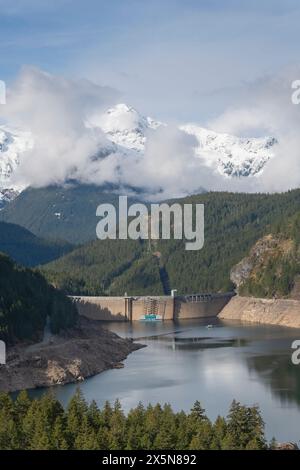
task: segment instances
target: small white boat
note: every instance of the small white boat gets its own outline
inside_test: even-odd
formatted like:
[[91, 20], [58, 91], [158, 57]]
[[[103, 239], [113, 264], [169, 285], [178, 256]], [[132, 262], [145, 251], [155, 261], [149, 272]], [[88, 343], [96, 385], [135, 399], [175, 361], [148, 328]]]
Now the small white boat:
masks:
[[211, 324], [207, 325], [206, 328], [209, 328], [207, 329], [212, 328], [213, 328], [213, 325]]

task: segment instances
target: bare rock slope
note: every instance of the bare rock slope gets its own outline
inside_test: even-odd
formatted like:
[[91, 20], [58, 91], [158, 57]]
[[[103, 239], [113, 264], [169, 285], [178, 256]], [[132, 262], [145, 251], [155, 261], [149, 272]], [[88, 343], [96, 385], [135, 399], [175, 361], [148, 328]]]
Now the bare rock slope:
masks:
[[230, 301], [220, 313], [218, 318], [230, 320], [237, 320], [247, 322], [252, 322], [290, 327], [300, 328], [300, 301], [288, 299], [261, 299], [236, 296], [230, 300]]
[[26, 346], [22, 345], [14, 347], [8, 351], [7, 364], [0, 366], [0, 391], [9, 392], [24, 389], [57, 385], [80, 381], [87, 377], [94, 375], [111, 368], [119, 368], [123, 366], [121, 362], [132, 352], [143, 346], [128, 339], [124, 339], [100, 326], [99, 322], [81, 318], [78, 326], [60, 335], [52, 336], [49, 342]]

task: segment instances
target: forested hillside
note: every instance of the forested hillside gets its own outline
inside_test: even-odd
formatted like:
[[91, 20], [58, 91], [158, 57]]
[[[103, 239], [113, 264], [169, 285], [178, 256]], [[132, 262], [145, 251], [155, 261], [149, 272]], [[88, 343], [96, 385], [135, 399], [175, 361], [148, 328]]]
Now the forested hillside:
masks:
[[61, 241], [51, 241], [39, 238], [24, 228], [15, 224], [0, 222], [0, 252], [5, 253], [15, 260], [16, 262], [29, 267], [50, 262], [51, 261], [62, 256], [72, 250], [73, 247], [70, 243]]
[[95, 241], [78, 248], [64, 257], [40, 268], [52, 285], [57, 286], [69, 294], [96, 295], [122, 295], [126, 292], [135, 292], [139, 294], [163, 293], [160, 278], [157, 258], [148, 252], [148, 243], [130, 240], [106, 240], [102, 241]]
[[75, 323], [77, 318], [77, 312], [75, 307], [71, 301], [61, 292], [50, 286], [42, 275], [29, 269], [17, 265], [9, 258], [6, 255], [0, 254], [0, 338], [9, 343], [24, 339], [39, 340], [43, 332], [46, 322], [47, 316], [50, 316], [50, 326], [53, 333], [57, 333], [60, 329], [69, 327]]
[[43, 188], [29, 188], [25, 190], [15, 199], [0, 212], [0, 220], [11, 223], [17, 224], [29, 230], [38, 237], [55, 240], [65, 240], [71, 243], [78, 244], [96, 239], [96, 225], [99, 220], [96, 216], [96, 210], [99, 204], [106, 203], [111, 203], [118, 207], [118, 196], [117, 189], [112, 185], [99, 186], [78, 184], [79, 183], [70, 182], [63, 186], [51, 186]]
[[248, 254], [251, 247], [264, 235], [269, 233], [284, 221], [298, 213], [300, 205], [300, 189], [282, 194], [267, 195], [260, 194], [208, 193], [178, 200], [179, 203], [203, 203], [205, 207], [205, 244], [203, 249], [198, 251], [185, 251], [185, 241], [177, 240], [143, 242], [137, 241], [117, 241], [113, 240], [97, 241], [87, 244], [42, 268], [47, 278], [56, 285], [69, 293], [99, 295], [112, 294], [123, 295], [125, 291], [132, 296], [146, 293], [159, 294], [163, 292], [162, 271], [170, 287], [178, 289], [178, 293], [220, 291], [228, 291], [234, 287], [230, 279], [230, 269]]

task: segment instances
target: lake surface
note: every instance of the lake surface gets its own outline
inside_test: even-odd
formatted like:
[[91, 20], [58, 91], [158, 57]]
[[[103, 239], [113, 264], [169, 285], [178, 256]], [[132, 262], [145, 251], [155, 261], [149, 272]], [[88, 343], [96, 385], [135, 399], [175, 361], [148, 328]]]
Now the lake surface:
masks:
[[[183, 409], [188, 411], [196, 400], [200, 400], [210, 418], [215, 419], [218, 414], [226, 415], [233, 398], [244, 404], [259, 404], [266, 426], [266, 433], [269, 440], [274, 436], [279, 440], [299, 442], [300, 438], [300, 366], [293, 365], [291, 361], [291, 344], [296, 339], [300, 339], [300, 330], [280, 327], [226, 322], [216, 319], [187, 320], [176, 323], [164, 322], [106, 323], [104, 326], [124, 337], [131, 337], [148, 346], [131, 354], [124, 363], [125, 368], [106, 371], [77, 385], [71, 384], [53, 388], [57, 397], [65, 405], [79, 385], [87, 401], [95, 400], [101, 407], [106, 400], [113, 401], [118, 397], [126, 411], [141, 401], [145, 404], [159, 402], [163, 403], [168, 402], [177, 410]], [[207, 328], [207, 322], [213, 324], [213, 328]], [[32, 392], [36, 395], [44, 392], [40, 390]]]

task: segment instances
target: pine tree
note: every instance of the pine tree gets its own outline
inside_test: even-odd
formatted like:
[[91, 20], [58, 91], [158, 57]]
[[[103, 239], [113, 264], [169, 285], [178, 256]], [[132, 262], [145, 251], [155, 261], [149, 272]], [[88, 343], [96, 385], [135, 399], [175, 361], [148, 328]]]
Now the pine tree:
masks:
[[218, 416], [214, 424], [213, 429], [213, 437], [211, 445], [212, 450], [221, 450], [223, 447], [223, 441], [226, 435], [227, 430], [227, 426], [226, 421], [223, 417]]
[[265, 448], [264, 429], [264, 424], [257, 406], [252, 407], [247, 407], [243, 406], [238, 402], [234, 400], [229, 411], [227, 433], [223, 442], [231, 449], [246, 449], [247, 447], [260, 449]]
[[51, 437], [51, 440], [53, 449], [58, 450], [67, 450], [69, 449], [67, 432], [66, 433], [67, 426], [65, 416], [63, 416], [59, 415], [55, 420]]
[[154, 448], [165, 449], [175, 449], [177, 441], [177, 431], [175, 417], [173, 412], [169, 404], [165, 404], [163, 408], [161, 416], [161, 422], [159, 431], [155, 438], [154, 443]]
[[125, 448], [126, 442], [125, 434], [126, 424], [126, 419], [122, 410], [121, 404], [117, 399], [114, 404], [113, 412], [110, 421], [109, 439], [109, 443], [110, 449], [115, 450], [121, 450]]
[[128, 435], [126, 446], [126, 450], [132, 450], [143, 449], [142, 444], [143, 437], [144, 433], [145, 409], [141, 402], [140, 402], [136, 408], [131, 410], [128, 414], [126, 427], [127, 429], [127, 437]]
[[84, 417], [88, 411], [88, 407], [86, 402], [83, 397], [82, 392], [78, 388], [70, 401], [67, 410], [67, 428], [68, 440], [70, 448], [75, 448], [75, 442], [77, 438], [81, 434], [82, 430], [82, 425]]
[[200, 422], [197, 427], [197, 431], [195, 435], [193, 437], [190, 444], [189, 448], [192, 450], [207, 450], [211, 449], [211, 445], [213, 438], [213, 429], [211, 424], [209, 420], [205, 419]]

